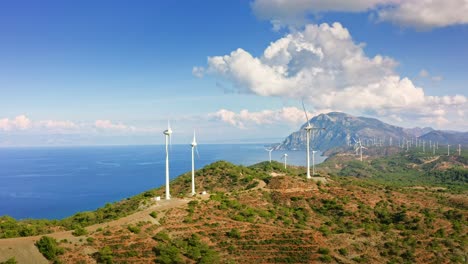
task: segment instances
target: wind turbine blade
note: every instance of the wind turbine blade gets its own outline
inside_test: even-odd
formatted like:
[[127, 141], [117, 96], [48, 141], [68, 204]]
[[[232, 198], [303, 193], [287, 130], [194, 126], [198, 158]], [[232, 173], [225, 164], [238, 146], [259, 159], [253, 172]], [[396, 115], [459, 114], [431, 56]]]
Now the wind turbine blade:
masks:
[[302, 104], [306, 119], [309, 126], [310, 126], [310, 124], [306, 109], [304, 103], [303, 99], [302, 102]]
[[198, 159], [200, 159], [200, 156], [198, 151], [198, 147], [195, 147], [195, 149]]

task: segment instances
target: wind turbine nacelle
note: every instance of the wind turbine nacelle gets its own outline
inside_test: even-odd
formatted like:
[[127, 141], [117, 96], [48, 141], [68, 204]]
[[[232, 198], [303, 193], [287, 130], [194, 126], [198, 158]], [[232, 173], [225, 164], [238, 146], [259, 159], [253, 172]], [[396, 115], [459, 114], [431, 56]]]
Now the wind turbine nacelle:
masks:
[[172, 130], [166, 130], [162, 133], [165, 135], [171, 136], [170, 135], [172, 134]]

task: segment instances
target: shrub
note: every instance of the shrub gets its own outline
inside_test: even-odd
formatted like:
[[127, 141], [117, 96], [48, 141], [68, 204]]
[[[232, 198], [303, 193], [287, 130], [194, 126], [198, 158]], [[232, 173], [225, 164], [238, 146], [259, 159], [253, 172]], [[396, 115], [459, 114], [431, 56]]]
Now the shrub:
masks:
[[141, 229], [140, 227], [136, 226], [131, 226], [131, 225], [127, 227], [129, 231], [136, 234], [140, 233]]
[[149, 214], [149, 215], [154, 218], [157, 218], [157, 212], [154, 211]]
[[345, 256], [348, 255], [348, 250], [345, 248], [342, 248], [338, 249], [338, 251], [341, 255]]
[[56, 260], [57, 256], [62, 254], [64, 253], [64, 249], [59, 247], [57, 241], [53, 238], [46, 236], [42, 236], [35, 244], [39, 251], [46, 259], [51, 260]]
[[319, 248], [318, 251], [319, 254], [329, 254], [330, 252], [331, 251], [327, 248]]
[[113, 254], [112, 249], [108, 246], [106, 246], [104, 247], [94, 254], [95, 260], [96, 258], [97, 263], [102, 263], [109, 264], [113, 263]]
[[82, 236], [87, 234], [86, 228], [85, 230], [82, 226], [77, 226], [73, 232], [72, 231], [72, 235], [77, 236]]
[[239, 229], [235, 228], [232, 229], [228, 232], [226, 234], [228, 237], [238, 239], [242, 236], [241, 235]]

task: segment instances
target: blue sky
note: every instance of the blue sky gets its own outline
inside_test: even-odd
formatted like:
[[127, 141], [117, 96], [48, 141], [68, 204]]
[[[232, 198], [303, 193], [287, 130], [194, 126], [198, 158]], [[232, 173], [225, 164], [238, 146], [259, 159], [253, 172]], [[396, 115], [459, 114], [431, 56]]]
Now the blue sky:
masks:
[[[164, 142], [162, 131], [170, 118], [174, 131], [174, 143], [187, 143], [195, 127], [202, 142], [268, 142], [279, 140], [298, 128], [304, 122], [300, 107], [300, 99], [305, 99], [311, 115], [334, 110], [376, 117], [393, 124], [405, 126], [431, 126], [435, 128], [467, 130], [468, 124], [464, 115], [467, 109], [468, 25], [463, 11], [468, 5], [465, 0], [447, 0], [443, 7], [435, 7], [427, 0], [410, 0], [405, 4], [389, 0], [343, 1], [331, 5], [322, 0], [281, 1], [138, 1], [1, 1], [0, 6], [0, 146], [48, 145], [141, 144], [158, 144]], [[439, 11], [432, 16], [404, 19], [413, 8]], [[360, 106], [340, 101], [349, 94], [356, 94], [357, 100], [373, 102]], [[332, 49], [327, 51], [329, 43], [337, 43], [335, 49], [351, 51], [336, 58]], [[296, 55], [293, 50], [303, 44], [315, 48]], [[267, 47], [281, 50], [268, 59], [264, 54]], [[396, 94], [389, 104], [385, 98], [392, 94], [408, 93], [408, 98], [400, 99]], [[443, 12], [461, 4], [457, 11], [448, 14]], [[281, 38], [289, 43], [288, 47], [279, 45]], [[290, 51], [288, 62], [281, 56]], [[378, 55], [384, 58], [383, 62], [374, 59]], [[337, 41], [343, 36], [347, 36], [345, 42]], [[326, 54], [318, 61], [321, 50]], [[361, 81], [362, 71], [367, 79]], [[236, 61], [246, 66], [237, 67]], [[351, 66], [342, 66], [351, 60]]]

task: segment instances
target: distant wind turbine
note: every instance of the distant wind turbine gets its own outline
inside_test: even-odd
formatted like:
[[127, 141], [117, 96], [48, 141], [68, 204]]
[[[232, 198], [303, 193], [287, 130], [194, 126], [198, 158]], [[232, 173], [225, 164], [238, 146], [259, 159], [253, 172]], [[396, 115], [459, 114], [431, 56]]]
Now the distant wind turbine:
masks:
[[287, 166], [287, 160], [288, 154], [284, 153], [286, 154], [283, 154], [282, 158], [284, 161], [284, 167], [286, 170]]
[[360, 154], [360, 160], [362, 163], [363, 158], [362, 160], [362, 149], [367, 149], [366, 147], [362, 146], [362, 145], [360, 138], [357, 144], [358, 146], [356, 150], [359, 150]]
[[166, 184], [165, 189], [166, 191], [165, 196], [166, 200], [170, 200], [169, 178], [169, 145], [171, 141], [171, 136], [172, 132], [169, 121], [168, 122], [168, 126], [167, 130], [164, 130], [163, 134], [165, 135], [165, 139], [166, 157]]
[[266, 149], [268, 148], [264, 149], [269, 152], [269, 161], [271, 164], [272, 160], [271, 154], [274, 149], [272, 148]]
[[198, 158], [199, 156], [198, 149], [196, 139], [195, 131], [194, 130], [193, 139], [191, 143], [192, 157], [192, 195], [194, 195], [196, 194], [195, 189], [195, 170], [194, 159], [194, 155], [195, 151], [196, 151]]

